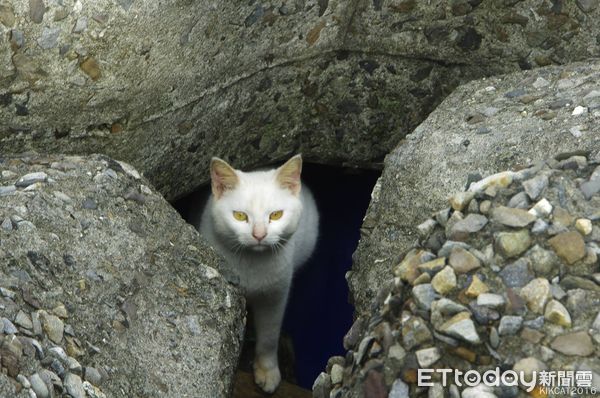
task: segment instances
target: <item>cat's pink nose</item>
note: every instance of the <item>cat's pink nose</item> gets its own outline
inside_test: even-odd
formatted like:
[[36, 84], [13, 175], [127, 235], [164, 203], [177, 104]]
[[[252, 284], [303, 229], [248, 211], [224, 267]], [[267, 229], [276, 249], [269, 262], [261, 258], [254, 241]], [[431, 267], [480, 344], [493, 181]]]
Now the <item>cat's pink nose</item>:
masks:
[[266, 236], [267, 234], [266, 230], [262, 228], [254, 228], [252, 232], [252, 236], [259, 242], [263, 240]]

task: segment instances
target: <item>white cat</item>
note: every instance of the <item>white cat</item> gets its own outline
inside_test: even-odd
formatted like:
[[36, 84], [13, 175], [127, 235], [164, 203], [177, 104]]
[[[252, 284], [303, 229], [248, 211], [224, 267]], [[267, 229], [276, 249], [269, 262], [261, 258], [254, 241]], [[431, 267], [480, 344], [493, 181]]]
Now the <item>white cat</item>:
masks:
[[302, 157], [297, 154], [279, 168], [265, 171], [244, 172], [234, 169], [222, 159], [213, 158], [210, 167], [212, 194], [202, 214], [198, 228], [201, 234], [225, 257], [231, 272], [238, 276], [254, 320], [257, 339], [253, 366], [255, 382], [266, 392], [273, 392], [280, 383], [281, 377], [278, 365], [277, 350], [281, 325], [293, 274], [311, 255], [315, 247], [318, 231], [318, 212], [313, 198], [309, 190], [301, 184]]

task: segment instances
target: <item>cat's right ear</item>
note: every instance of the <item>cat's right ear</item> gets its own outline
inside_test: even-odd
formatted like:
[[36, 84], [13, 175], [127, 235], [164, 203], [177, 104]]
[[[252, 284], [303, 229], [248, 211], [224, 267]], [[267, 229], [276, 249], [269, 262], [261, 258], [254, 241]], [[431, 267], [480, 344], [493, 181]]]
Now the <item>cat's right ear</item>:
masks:
[[226, 190], [234, 189], [238, 183], [239, 179], [235, 171], [228, 163], [221, 159], [214, 156], [211, 160], [210, 166], [211, 184], [212, 192], [216, 199], [220, 198]]

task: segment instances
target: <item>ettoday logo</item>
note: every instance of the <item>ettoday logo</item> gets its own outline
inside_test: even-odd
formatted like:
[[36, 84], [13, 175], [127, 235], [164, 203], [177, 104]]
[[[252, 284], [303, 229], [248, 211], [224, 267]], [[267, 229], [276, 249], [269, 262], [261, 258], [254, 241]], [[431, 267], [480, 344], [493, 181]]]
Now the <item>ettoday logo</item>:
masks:
[[454, 384], [459, 387], [474, 387], [482, 384], [489, 387], [512, 386], [518, 386], [529, 392], [533, 391], [536, 387], [546, 394], [587, 394], [594, 395], [598, 392], [593, 383], [593, 373], [589, 371], [534, 371], [527, 375], [522, 371], [507, 370], [502, 371], [497, 367], [481, 373], [475, 370], [463, 371], [456, 369], [418, 369], [417, 376], [417, 385], [421, 387], [430, 387], [434, 384], [432, 380], [435, 373], [441, 375], [441, 384], [445, 387], [450, 384]]

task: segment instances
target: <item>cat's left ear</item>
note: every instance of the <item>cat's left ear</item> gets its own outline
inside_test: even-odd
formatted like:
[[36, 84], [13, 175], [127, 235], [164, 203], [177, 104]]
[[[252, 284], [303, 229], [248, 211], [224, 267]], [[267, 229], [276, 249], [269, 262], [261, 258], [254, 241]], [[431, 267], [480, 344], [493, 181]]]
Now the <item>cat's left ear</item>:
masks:
[[291, 158], [283, 165], [277, 170], [277, 180], [283, 188], [288, 188], [295, 196], [299, 195], [301, 187], [301, 182], [300, 177], [302, 169], [302, 158], [300, 154], [298, 154]]

